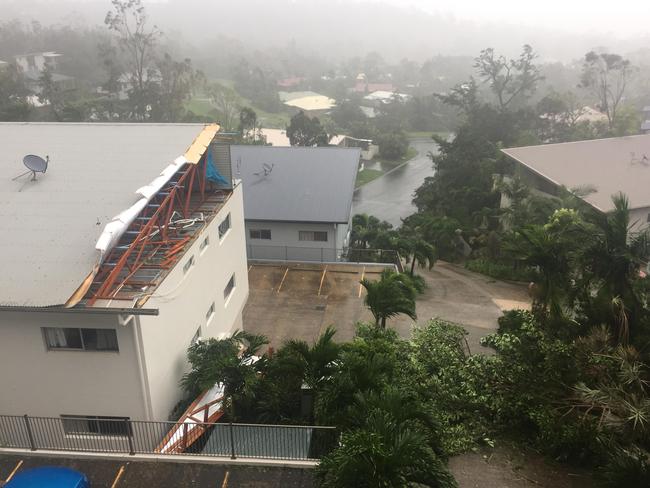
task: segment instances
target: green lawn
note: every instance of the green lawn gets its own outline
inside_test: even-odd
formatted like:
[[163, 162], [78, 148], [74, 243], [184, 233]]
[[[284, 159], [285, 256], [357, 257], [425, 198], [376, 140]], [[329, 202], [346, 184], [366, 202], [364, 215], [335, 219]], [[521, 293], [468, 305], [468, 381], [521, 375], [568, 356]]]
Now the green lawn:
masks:
[[357, 173], [356, 184], [356, 188], [366, 184], [376, 179], [384, 174], [382, 171], [373, 169], [365, 169]]
[[417, 150], [410, 145], [405, 155], [400, 158], [396, 160], [390, 160], [382, 158], [378, 156], [374, 158], [374, 160], [380, 162], [383, 170], [386, 171], [390, 170], [400, 165], [413, 158], [417, 155]]

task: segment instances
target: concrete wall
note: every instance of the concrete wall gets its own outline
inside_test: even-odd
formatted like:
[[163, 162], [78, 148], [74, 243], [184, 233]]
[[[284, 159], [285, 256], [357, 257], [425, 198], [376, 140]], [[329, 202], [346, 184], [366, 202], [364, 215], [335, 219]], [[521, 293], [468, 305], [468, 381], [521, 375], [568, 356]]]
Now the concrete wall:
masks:
[[[348, 245], [346, 240], [349, 224], [287, 222], [267, 221], [257, 221], [247, 220], [245, 224], [246, 228], [246, 241], [249, 259], [264, 259], [306, 261], [336, 261], [341, 249]], [[299, 241], [299, 231], [316, 231], [327, 232], [328, 236], [327, 242], [317, 241]], [[250, 229], [271, 229], [271, 239], [250, 239]]]
[[[138, 374], [138, 367], [132, 327], [118, 325], [117, 316], [61, 313], [46, 313], [0, 312], [0, 356], [2, 363], [0, 370], [0, 414], [25, 414], [37, 416], [86, 415], [127, 416], [135, 419], [144, 418], [145, 412], [142, 392]], [[113, 328], [117, 331], [119, 352], [47, 350], [41, 327]]]
[[[159, 317], [140, 317], [140, 322], [145, 366], [151, 406], [146, 419], [166, 421], [175, 404], [183, 397], [179, 382], [188, 367], [186, 353], [198, 328], [202, 337], [222, 337], [242, 328], [242, 310], [248, 296], [248, 282], [241, 185], [237, 185], [229, 199], [213, 220], [196, 239], [194, 243], [147, 302], [144, 307], [159, 309]], [[223, 238], [219, 238], [218, 225], [230, 214], [231, 228]], [[235, 287], [228, 300], [224, 300], [224, 289], [233, 273], [235, 276]], [[195, 262], [186, 274], [183, 267], [193, 255]], [[206, 315], [213, 301], [215, 305], [214, 315], [208, 319]], [[204, 250], [199, 249], [206, 236], [210, 241]]]

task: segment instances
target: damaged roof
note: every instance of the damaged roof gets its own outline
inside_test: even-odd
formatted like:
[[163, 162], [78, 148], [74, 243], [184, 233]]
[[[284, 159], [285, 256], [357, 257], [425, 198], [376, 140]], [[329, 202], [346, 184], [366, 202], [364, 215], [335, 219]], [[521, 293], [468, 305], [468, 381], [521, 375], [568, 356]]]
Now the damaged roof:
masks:
[[[95, 244], [106, 223], [141, 197], [134, 192], [155, 178], [170, 163], [183, 154], [203, 128], [203, 124], [110, 124], [88, 123], [0, 123], [0, 236], [0, 306], [56, 306], [64, 304], [91, 271], [98, 258]], [[50, 158], [46, 174], [37, 174], [37, 181], [31, 181], [31, 174], [14, 179], [26, 171], [21, 159], [28, 153]]]
[[592, 188], [596, 191], [582, 198], [596, 208], [605, 212], [613, 210], [612, 195], [621, 192], [627, 195], [632, 209], [650, 206], [650, 192], [648, 188], [650, 181], [650, 134], [602, 139], [503, 149], [504, 153], [554, 184], [568, 188], [585, 187]]
[[248, 145], [250, 146], [231, 146], [231, 157], [234, 174], [243, 181], [244, 213], [246, 220], [257, 220], [295, 222], [344, 223], [349, 221], [354, 190], [360, 155], [360, 148], [318, 147], [277, 147]]

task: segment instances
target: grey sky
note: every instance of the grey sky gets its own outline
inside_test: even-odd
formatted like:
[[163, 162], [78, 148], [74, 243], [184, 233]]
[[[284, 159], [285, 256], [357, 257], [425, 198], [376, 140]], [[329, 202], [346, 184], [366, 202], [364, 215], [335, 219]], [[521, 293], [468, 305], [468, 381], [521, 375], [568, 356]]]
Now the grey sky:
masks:
[[612, 33], [619, 37], [627, 37], [649, 34], [650, 4], [647, 0], [547, 0], [541, 1], [527, 0], [383, 0], [389, 3], [402, 6], [414, 6], [431, 13], [450, 14], [457, 18], [482, 22], [504, 22], [542, 27], [580, 33], [589, 32]]

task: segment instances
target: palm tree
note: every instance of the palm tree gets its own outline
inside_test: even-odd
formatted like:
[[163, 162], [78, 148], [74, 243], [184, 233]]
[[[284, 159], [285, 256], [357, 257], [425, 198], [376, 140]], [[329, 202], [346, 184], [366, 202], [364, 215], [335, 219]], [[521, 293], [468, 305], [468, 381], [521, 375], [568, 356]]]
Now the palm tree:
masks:
[[350, 238], [350, 247], [357, 249], [377, 248], [377, 242], [386, 240], [386, 236], [392, 232], [392, 225], [385, 221], [381, 221], [377, 218], [371, 215], [363, 214], [357, 214], [353, 216], [351, 233]]
[[406, 256], [407, 262], [411, 262], [410, 271], [410, 275], [414, 277], [414, 270], [416, 263], [421, 267], [425, 267], [432, 268], [437, 258], [436, 250], [434, 246], [424, 239], [420, 227], [411, 227], [404, 225], [399, 230], [398, 246], [400, 253]]
[[212, 338], [199, 341], [191, 346], [188, 351], [188, 360], [192, 368], [181, 380], [182, 386], [193, 396], [212, 387], [217, 383], [223, 383], [224, 389], [224, 396], [229, 402], [231, 419], [235, 420], [235, 403], [252, 397], [264, 360], [258, 357], [260, 349], [269, 342], [266, 337], [249, 333], [244, 331], [236, 331], [231, 337], [220, 340]]
[[305, 341], [295, 340], [288, 341], [284, 347], [284, 352], [291, 354], [299, 360], [304, 369], [304, 382], [313, 390], [317, 390], [321, 383], [327, 380], [331, 375], [335, 368], [336, 361], [339, 357], [340, 351], [340, 345], [333, 340], [336, 330], [332, 326], [328, 326], [315, 343], [310, 347]]
[[371, 312], [375, 320], [375, 325], [385, 328], [387, 319], [403, 313], [414, 320], [416, 319], [415, 302], [416, 291], [412, 283], [411, 279], [402, 274], [387, 269], [382, 272], [379, 281], [371, 281], [364, 279], [360, 282], [367, 292], [364, 302]]
[[647, 230], [633, 233], [631, 229], [629, 203], [625, 195], [620, 193], [612, 197], [615, 209], [608, 214], [594, 215], [592, 219], [596, 229], [583, 255], [583, 265], [592, 289], [595, 293], [594, 303], [598, 314], [606, 314], [615, 331], [619, 342], [627, 343], [630, 329], [637, 325], [644, 308], [643, 300], [636, 286], [639, 282], [639, 271], [650, 256], [650, 244]]

